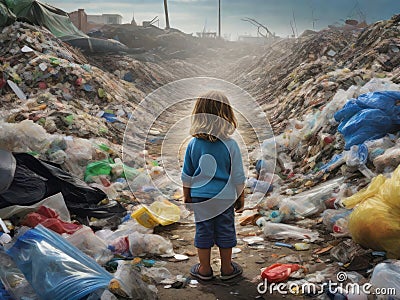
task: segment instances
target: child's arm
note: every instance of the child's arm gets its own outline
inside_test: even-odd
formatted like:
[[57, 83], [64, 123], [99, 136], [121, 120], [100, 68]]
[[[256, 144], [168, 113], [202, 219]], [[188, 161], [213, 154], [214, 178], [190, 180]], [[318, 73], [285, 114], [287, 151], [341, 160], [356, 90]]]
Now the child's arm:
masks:
[[183, 186], [183, 191], [184, 203], [190, 203], [192, 202], [190, 194], [190, 187], [187, 187]]
[[239, 195], [235, 203], [235, 211], [238, 213], [243, 212], [244, 206], [244, 184], [239, 184], [237, 185], [236, 186], [236, 191], [237, 195]]

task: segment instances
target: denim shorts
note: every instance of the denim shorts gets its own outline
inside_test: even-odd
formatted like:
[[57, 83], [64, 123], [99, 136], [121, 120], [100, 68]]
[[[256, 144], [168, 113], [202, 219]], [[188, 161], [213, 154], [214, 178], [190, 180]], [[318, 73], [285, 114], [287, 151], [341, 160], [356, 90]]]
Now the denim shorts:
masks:
[[[196, 231], [194, 244], [196, 248], [201, 248], [205, 249], [210, 248], [215, 244], [220, 248], [231, 248], [237, 245], [235, 226], [234, 205], [232, 205], [222, 213], [210, 219], [204, 221], [196, 222]], [[192, 199], [192, 203], [197, 203], [202, 202], [208, 200], [208, 198], [200, 198], [194, 197]], [[211, 201], [218, 201], [216, 198]], [[195, 213], [196, 215], [196, 211], [194, 208]]]

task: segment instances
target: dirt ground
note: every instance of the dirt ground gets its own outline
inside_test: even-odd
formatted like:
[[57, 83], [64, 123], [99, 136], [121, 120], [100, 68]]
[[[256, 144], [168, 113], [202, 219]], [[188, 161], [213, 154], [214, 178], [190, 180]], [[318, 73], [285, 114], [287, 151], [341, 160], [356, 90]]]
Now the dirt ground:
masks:
[[[298, 299], [302, 297], [291, 295], [283, 295], [259, 294], [257, 290], [257, 285], [261, 282], [260, 273], [260, 269], [268, 266], [276, 262], [278, 258], [293, 255], [297, 256], [301, 261], [303, 257], [310, 257], [312, 250], [304, 251], [300, 252], [286, 248], [274, 246], [274, 242], [265, 240], [261, 243], [256, 245], [249, 245], [242, 240], [245, 236], [258, 235], [262, 236], [262, 232], [255, 226], [250, 225], [244, 226], [236, 224], [238, 243], [237, 247], [241, 252], [233, 255], [233, 260], [238, 263], [243, 267], [244, 272], [242, 277], [228, 281], [222, 281], [218, 278], [220, 266], [218, 249], [215, 245], [212, 250], [212, 266], [216, 277], [214, 280], [207, 282], [199, 280], [199, 284], [195, 288], [188, 285], [184, 288], [178, 289], [173, 288], [165, 289], [163, 284], [157, 285], [159, 299], [163, 300], [194, 299], [218, 299], [222, 300], [235, 299]], [[194, 224], [189, 223], [187, 224], [176, 224], [158, 229], [157, 233], [171, 239], [174, 246], [175, 253], [186, 254], [196, 254], [196, 249], [193, 244], [195, 228]], [[166, 268], [170, 271], [172, 275], [183, 275], [185, 278], [190, 276], [189, 271], [191, 266], [199, 261], [196, 255], [194, 256], [189, 256], [189, 260], [183, 261], [167, 260]], [[240, 216], [240, 214], [236, 216], [237, 221]]]

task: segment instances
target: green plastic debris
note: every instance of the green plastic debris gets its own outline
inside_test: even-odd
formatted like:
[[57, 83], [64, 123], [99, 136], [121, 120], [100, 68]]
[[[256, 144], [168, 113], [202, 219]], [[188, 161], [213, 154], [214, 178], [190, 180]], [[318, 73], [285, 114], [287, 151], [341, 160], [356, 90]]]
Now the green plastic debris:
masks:
[[65, 123], [69, 126], [73, 124], [74, 122], [74, 117], [73, 115], [69, 115], [64, 118]]
[[106, 94], [104, 90], [105, 89], [99, 88], [98, 89], [98, 95], [100, 98], [104, 98]]
[[110, 175], [111, 173], [112, 168], [109, 160], [102, 160], [100, 161], [92, 162], [87, 165], [84, 176], [84, 181], [87, 182], [91, 182], [93, 177], [101, 175]]

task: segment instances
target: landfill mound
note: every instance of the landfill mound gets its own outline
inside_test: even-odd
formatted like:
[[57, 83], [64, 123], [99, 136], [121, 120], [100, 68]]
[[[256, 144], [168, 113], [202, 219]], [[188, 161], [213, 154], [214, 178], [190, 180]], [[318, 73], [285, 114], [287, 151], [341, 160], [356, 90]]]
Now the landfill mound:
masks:
[[236, 83], [252, 93], [269, 114], [271, 124], [278, 134], [282, 132], [288, 120], [298, 116], [303, 116], [312, 109], [321, 107], [330, 101], [338, 89], [346, 90], [353, 85], [363, 85], [370, 79], [376, 77], [388, 77], [393, 78], [393, 82], [398, 83], [400, 70], [398, 65], [399, 55], [398, 40], [400, 16], [398, 15], [389, 20], [377, 22], [362, 30], [357, 28], [335, 27], [317, 32], [306, 32], [297, 39], [284, 39], [268, 47], [262, 57], [256, 60], [252, 56], [241, 62], [230, 78]]
[[[400, 43], [398, 37], [400, 30], [400, 16], [398, 15], [389, 20], [377, 22], [363, 29], [348, 26], [334, 27], [317, 32], [308, 31], [297, 39], [287, 39], [281, 40], [267, 47], [264, 54], [260, 58], [248, 56], [239, 61], [230, 78], [240, 86], [251, 92], [264, 109], [276, 134], [283, 134], [286, 150], [296, 166], [299, 173], [311, 173], [317, 164], [327, 163], [333, 155], [340, 153], [343, 148], [342, 136], [337, 132], [336, 124], [329, 122], [329, 117], [333, 116], [334, 110], [340, 107], [333, 108], [328, 106], [339, 90], [348, 91], [346, 96], [350, 99], [364, 93], [391, 87], [389, 83], [399, 83], [400, 68], [397, 62], [400, 57]], [[328, 147], [322, 141], [327, 135], [335, 140], [332, 147]], [[380, 79], [386, 80], [387, 86], [378, 83]], [[328, 176], [334, 177], [339, 169]], [[304, 124], [310, 125], [308, 129], [304, 128]]]
[[[8, 122], [15, 123], [28, 119], [40, 124], [50, 133], [62, 133], [84, 138], [97, 137], [104, 137], [116, 143], [121, 143], [124, 130], [128, 119], [128, 115], [143, 98], [146, 94], [164, 84], [181, 78], [193, 76], [198, 68], [183, 62], [172, 62], [160, 66], [153, 63], [140, 62], [132, 58], [126, 57], [105, 57], [98, 66], [107, 66], [106, 69], [96, 67], [78, 50], [62, 42], [45, 29], [25, 23], [17, 22], [3, 29], [1, 36], [4, 63], [1, 68], [1, 100], [3, 108], [0, 113]], [[14, 89], [8, 84], [8, 79], [17, 85]], [[174, 73], [164, 70], [164, 67], [176, 69]], [[111, 72], [107, 72], [107, 67]]]

